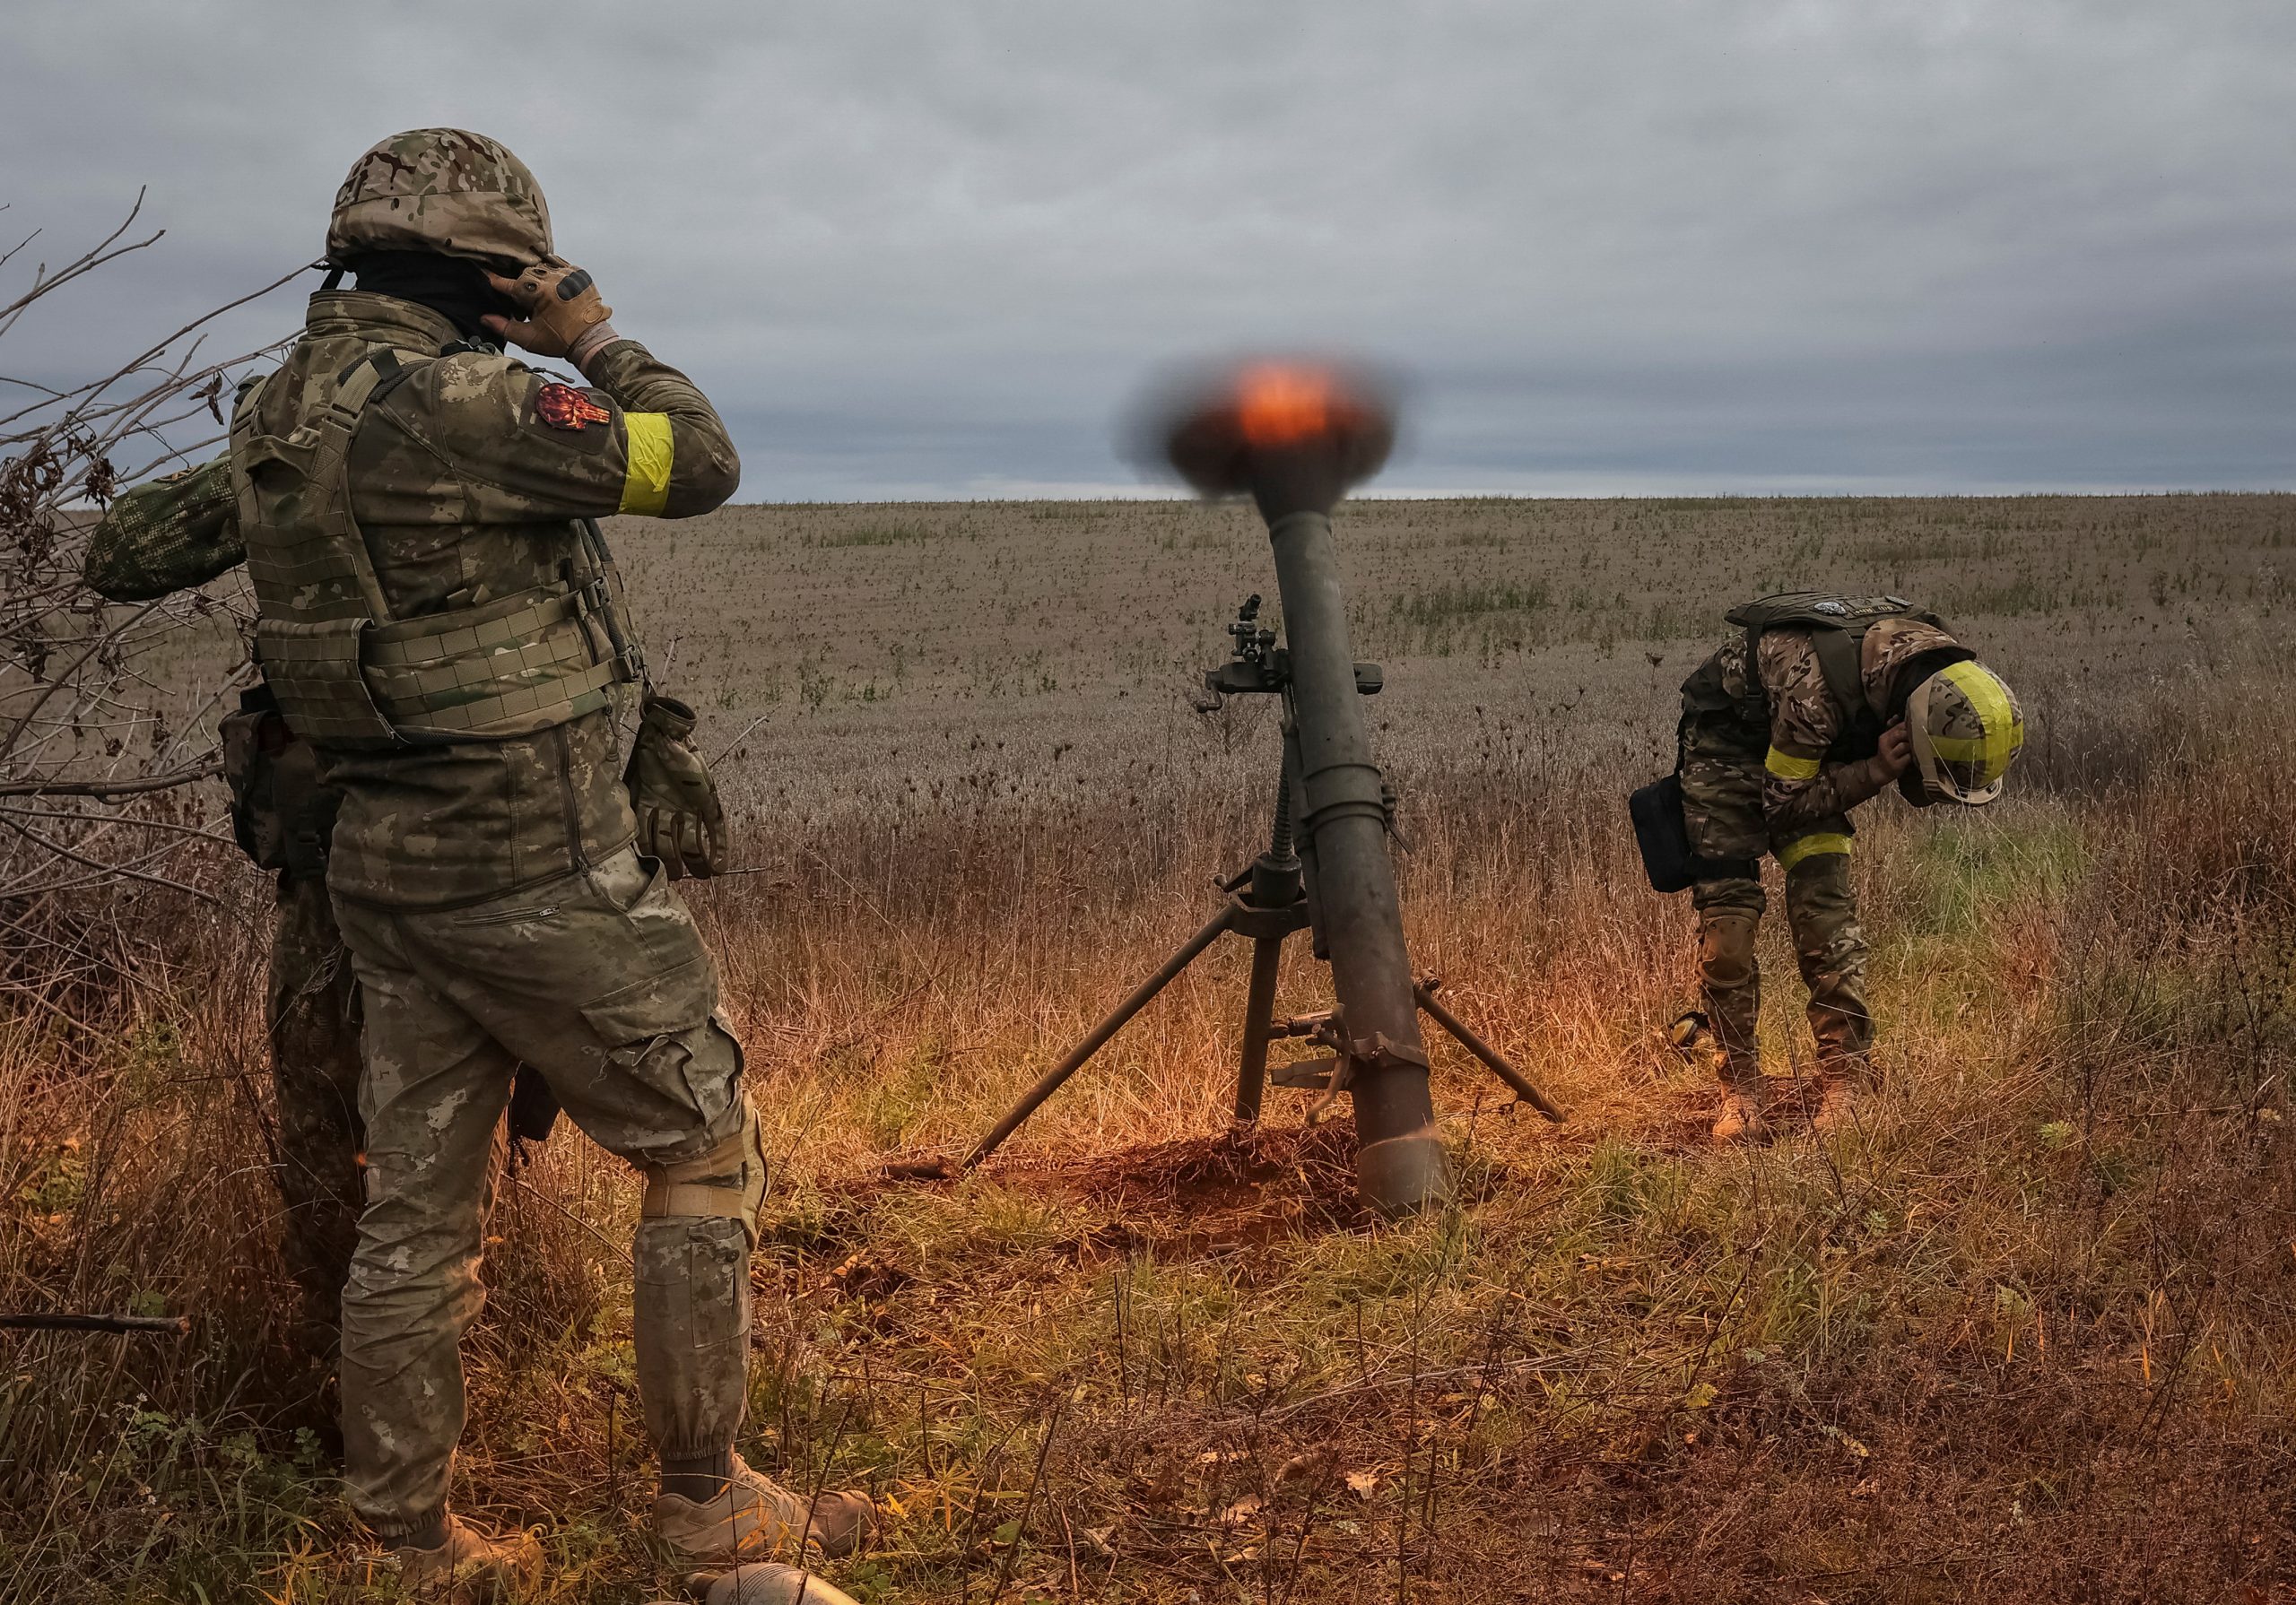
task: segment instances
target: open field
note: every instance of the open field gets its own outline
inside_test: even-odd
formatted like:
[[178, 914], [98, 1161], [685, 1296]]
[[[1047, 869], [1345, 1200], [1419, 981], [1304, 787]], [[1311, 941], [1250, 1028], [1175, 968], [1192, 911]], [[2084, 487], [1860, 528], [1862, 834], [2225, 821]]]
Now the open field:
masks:
[[[1405, 904], [1416, 957], [1459, 1010], [1572, 1108], [1562, 1129], [1512, 1109], [1463, 1054], [1438, 1046], [1437, 1097], [1464, 1185], [1457, 1208], [1390, 1228], [1349, 1201], [1344, 1126], [1307, 1128], [1281, 1090], [1256, 1139], [1222, 1140], [1243, 952], [1216, 950], [1069, 1086], [988, 1172], [958, 1184], [883, 1183], [884, 1156], [960, 1145], [1205, 915], [1214, 882], [1257, 850], [1275, 757], [1269, 709], [1188, 707], [1238, 600], [1271, 584], [1260, 531], [1240, 509], [1160, 503], [735, 508], [684, 525], [613, 527], [657, 666], [705, 712], [751, 872], [692, 893], [718, 951], [777, 1158], [746, 1453], [799, 1484], [867, 1482], [899, 1509], [886, 1549], [831, 1575], [872, 1600], [2242, 1601], [2296, 1597], [2296, 1177], [2286, 1079], [2296, 1060], [2296, 678], [2284, 664], [2296, 576], [2296, 499], [1355, 503], [1339, 516], [1361, 656], [1387, 667], [1373, 724], [1403, 798]], [[0, 1601], [324, 1600], [359, 1569], [308, 1387], [274, 1359], [290, 1309], [264, 1166], [258, 877], [188, 847], [177, 871], [222, 896], [220, 909], [155, 888], [120, 895], [110, 934], [63, 955], [10, 954], [0, 995], [0, 1306], [189, 1311], [188, 1340], [0, 1336]], [[1674, 689], [1743, 596], [1802, 584], [1898, 592], [1937, 607], [2019, 688], [2034, 733], [2013, 798], [1979, 816], [1869, 807], [1858, 839], [1886, 1084], [1847, 1136], [1718, 1155], [1700, 1140], [1715, 1093], [1657, 1034], [1692, 993], [1687, 907], [1643, 888], [1621, 795], [1669, 762]], [[645, 1601], [671, 1589], [644, 1535], [651, 1472], [631, 1396], [626, 1239], [638, 1188], [621, 1167], [565, 1132], [509, 1188], [497, 1223], [457, 1497], [466, 1512], [547, 1526], [561, 1601]], [[1766, 929], [1773, 1069], [1807, 1061], [1790, 952]], [[167, 662], [188, 700], [229, 661], [213, 641]], [[1318, 1007], [1316, 975], [1295, 962], [1282, 1006]]]

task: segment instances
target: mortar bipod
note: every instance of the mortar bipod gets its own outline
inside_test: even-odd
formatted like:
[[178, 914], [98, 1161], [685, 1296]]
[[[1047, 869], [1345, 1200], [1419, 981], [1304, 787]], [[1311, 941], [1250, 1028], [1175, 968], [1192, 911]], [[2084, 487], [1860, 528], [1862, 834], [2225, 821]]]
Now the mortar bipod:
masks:
[[[1309, 1118], [1315, 1119], [1349, 1086], [1357, 1063], [1384, 1063], [1407, 1053], [1423, 1071], [1424, 1054], [1375, 1034], [1370, 1040], [1350, 1040], [1337, 1010], [1274, 1022], [1274, 1012], [1283, 949], [1289, 935], [1311, 926], [1313, 879], [1295, 850], [1292, 829], [1294, 754], [1292, 738], [1287, 737], [1284, 772], [1278, 789], [1268, 850], [1222, 886], [1227, 898], [1220, 910], [1025, 1093], [959, 1163], [967, 1171], [988, 1158], [1074, 1074], [1223, 933], [1251, 939], [1254, 948], [1234, 1102], [1234, 1120], [1244, 1125], [1257, 1121], [1268, 1073], [1268, 1049], [1276, 1037], [1303, 1037], [1330, 1049], [1328, 1056], [1279, 1066], [1273, 1078], [1276, 1084], [1317, 1091]], [[1552, 1122], [1561, 1123], [1566, 1113], [1537, 1086], [1434, 999], [1440, 979], [1431, 976], [1413, 987], [1416, 1004], [1518, 1096]]]

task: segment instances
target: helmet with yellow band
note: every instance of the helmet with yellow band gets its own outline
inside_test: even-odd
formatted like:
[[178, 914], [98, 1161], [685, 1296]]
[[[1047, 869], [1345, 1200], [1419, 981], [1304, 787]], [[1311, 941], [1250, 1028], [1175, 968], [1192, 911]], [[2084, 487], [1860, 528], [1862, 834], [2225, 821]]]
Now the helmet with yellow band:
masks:
[[2022, 713], [2013, 695], [1998, 676], [1971, 659], [1950, 665], [1917, 684], [1908, 699], [1906, 721], [1914, 756], [1925, 789], [1931, 797], [1973, 805], [1988, 803], [1999, 796], [2005, 777], [2022, 747], [2024, 733]]

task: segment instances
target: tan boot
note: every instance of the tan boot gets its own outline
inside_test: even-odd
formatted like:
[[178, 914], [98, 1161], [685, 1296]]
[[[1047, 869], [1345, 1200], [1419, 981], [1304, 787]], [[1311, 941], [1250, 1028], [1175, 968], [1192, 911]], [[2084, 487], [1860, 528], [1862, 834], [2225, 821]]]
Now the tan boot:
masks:
[[1718, 1144], [1753, 1144], [1767, 1141], [1771, 1133], [1771, 1115], [1776, 1100], [1770, 1079], [1756, 1073], [1729, 1086], [1710, 1134]]
[[1811, 1130], [1822, 1134], [1845, 1129], [1851, 1124], [1856, 1099], [1855, 1089], [1846, 1078], [1827, 1075], [1821, 1082], [1822, 1098], [1820, 1106], [1811, 1118]]
[[831, 1556], [846, 1556], [863, 1547], [874, 1536], [877, 1509], [865, 1496], [855, 1492], [824, 1493], [812, 1502], [774, 1483], [735, 1455], [729, 1486], [714, 1498], [700, 1503], [667, 1493], [656, 1499], [655, 1521], [662, 1539], [686, 1562], [698, 1566], [734, 1564], [797, 1553], [800, 1543]]
[[1864, 1052], [1853, 1052], [1822, 1056], [1817, 1069], [1822, 1101], [1811, 1122], [1812, 1129], [1823, 1134], [1848, 1129], [1854, 1124], [1855, 1111], [1861, 1095], [1872, 1091], [1877, 1083], [1874, 1063]]
[[447, 1538], [439, 1548], [425, 1549], [404, 1543], [393, 1547], [404, 1595], [437, 1605], [490, 1605], [516, 1599], [539, 1582], [544, 1556], [532, 1532], [522, 1531], [501, 1539], [484, 1534], [450, 1515]]

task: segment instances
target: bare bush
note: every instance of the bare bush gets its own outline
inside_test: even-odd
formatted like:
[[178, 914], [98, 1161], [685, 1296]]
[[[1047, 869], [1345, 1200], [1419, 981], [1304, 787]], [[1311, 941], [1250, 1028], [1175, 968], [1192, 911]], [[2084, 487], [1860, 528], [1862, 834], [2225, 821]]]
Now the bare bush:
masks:
[[[60, 386], [0, 372], [0, 924], [8, 933], [0, 947], [21, 956], [60, 942], [74, 957], [66, 966], [0, 967], [0, 985], [51, 1008], [64, 1006], [57, 987], [113, 968], [149, 908], [107, 895], [125, 882], [181, 898], [213, 898], [200, 882], [227, 837], [213, 789], [196, 786], [218, 771], [209, 711], [228, 688], [219, 681], [187, 695], [179, 672], [197, 639], [229, 642], [241, 662], [248, 610], [243, 587], [222, 586], [133, 606], [109, 606], [81, 583], [82, 562], [96, 512], [125, 484], [195, 461], [220, 441], [232, 377], [265, 351], [213, 357], [209, 339], [216, 319], [286, 282], [291, 273], [185, 324], [91, 378]], [[136, 232], [142, 196], [117, 230], [58, 268], [37, 261], [21, 290], [0, 287], [0, 342], [59, 305], [61, 293], [161, 239], [164, 231]], [[22, 261], [38, 231], [0, 254], [0, 271]], [[110, 941], [91, 938], [91, 924], [109, 929]]]

